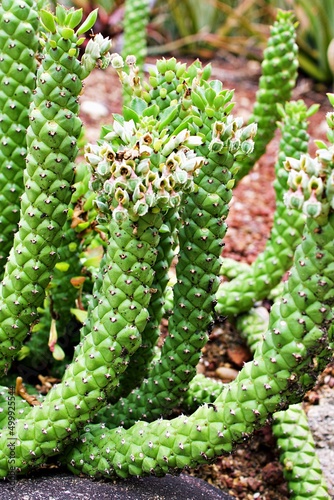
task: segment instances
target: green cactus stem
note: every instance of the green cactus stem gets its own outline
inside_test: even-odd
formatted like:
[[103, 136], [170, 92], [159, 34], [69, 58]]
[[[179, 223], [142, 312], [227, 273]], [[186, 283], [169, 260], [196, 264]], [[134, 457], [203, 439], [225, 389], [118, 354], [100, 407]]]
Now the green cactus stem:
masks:
[[290, 406], [287, 410], [275, 413], [273, 421], [273, 433], [276, 438], [278, 447], [280, 451], [280, 461], [283, 467], [283, 474], [288, 483], [290, 498], [292, 500], [303, 500], [307, 499], [322, 500], [330, 500], [326, 483], [322, 472], [321, 467], [315, 448], [314, 440], [310, 431], [306, 415], [301, 404], [296, 404]]
[[254, 352], [257, 345], [261, 342], [264, 335], [266, 333], [269, 319], [269, 314], [268, 309], [262, 306], [252, 308], [246, 313], [242, 314], [237, 317], [235, 321], [237, 330], [239, 331], [242, 338], [246, 340], [248, 345], [252, 352]]
[[[280, 461], [283, 467], [283, 473], [288, 485], [291, 500], [300, 500], [308, 498], [323, 500], [329, 500], [328, 489], [315, 448], [313, 438], [302, 403], [289, 406], [285, 411], [280, 411], [273, 414], [273, 433], [277, 440], [277, 444], [280, 454]], [[263, 307], [257, 307], [238, 317], [236, 321], [236, 326], [242, 337], [246, 339], [252, 352], [254, 352], [257, 345], [261, 342], [267, 330], [269, 319], [269, 312]], [[200, 391], [200, 387], [195, 387], [197, 396], [205, 395], [207, 401], [208, 397], [204, 390]], [[212, 387], [210, 396], [218, 391], [218, 387]], [[202, 380], [197, 385], [201, 385]], [[190, 400], [191, 393], [188, 397]]]
[[250, 265], [245, 262], [239, 261], [236, 260], [232, 258], [224, 257], [221, 268], [220, 273], [220, 275], [225, 277], [225, 278], [230, 280], [235, 278], [242, 273], [247, 272], [245, 273], [249, 272], [249, 269]]
[[25, 167], [26, 145], [26, 132], [29, 122], [29, 106], [35, 85], [36, 55], [38, 44], [37, 32], [39, 23], [34, 0], [19, 1], [1, 1], [0, 8], [0, 131], [1, 138], [0, 148], [0, 277], [2, 277], [5, 264], [13, 242], [14, 233], [17, 229], [19, 218], [20, 206], [19, 202], [23, 189], [23, 172]]
[[124, 22], [123, 20], [124, 31], [122, 55], [125, 60], [129, 56], [135, 55], [137, 66], [139, 68], [142, 73], [144, 63], [147, 53], [147, 39], [146, 28], [148, 23], [150, 10], [150, 0], [125, 0]]
[[[218, 285], [222, 239], [226, 231], [225, 221], [231, 196], [231, 172], [235, 157], [252, 147], [252, 140], [255, 130], [253, 126], [249, 128], [241, 128], [242, 123], [228, 114], [232, 93], [224, 89], [215, 81], [192, 90], [191, 96], [194, 100], [193, 113], [197, 113], [202, 123], [200, 133], [203, 138], [203, 145], [197, 146], [196, 151], [205, 157], [206, 161], [195, 179], [196, 191], [184, 200], [185, 208], [180, 213], [182, 224], [179, 231], [179, 244], [180, 250], [176, 267], [177, 282], [174, 287], [174, 304], [173, 313], [169, 320], [169, 333], [162, 347], [160, 361], [153, 363], [148, 377], [141, 386], [109, 409], [104, 409], [98, 419], [107, 419], [110, 426], [119, 421], [125, 426], [129, 426], [139, 419], [152, 420], [171, 411], [182, 397], [190, 380], [194, 377], [202, 348], [207, 340], [207, 326], [212, 321], [214, 295]], [[200, 101], [212, 109], [212, 114], [203, 112], [194, 105]], [[188, 126], [198, 133], [198, 129], [189, 118]], [[217, 121], [212, 125], [212, 119], [223, 121]]]
[[259, 254], [254, 263], [246, 269], [243, 267], [236, 277], [230, 281], [221, 283], [216, 296], [217, 304], [215, 309], [217, 314], [224, 315], [236, 315], [248, 310], [258, 301], [267, 297], [269, 291], [277, 285], [291, 265], [294, 251], [300, 240], [305, 222], [304, 216], [299, 210], [286, 208], [283, 200], [284, 194], [287, 190], [287, 180], [288, 174], [284, 167], [284, 161], [287, 156], [297, 158], [307, 151], [309, 137], [307, 131], [308, 122], [307, 118], [317, 110], [318, 106], [313, 106], [308, 110], [304, 102], [300, 100], [287, 103], [284, 110], [280, 105], [279, 110], [282, 121], [280, 125], [282, 133], [277, 161], [275, 167], [276, 175], [274, 185], [276, 197], [276, 207], [272, 230], [263, 252]]
[[157, 248], [157, 257], [155, 265], [153, 266], [154, 276], [152, 287], [154, 291], [148, 307], [149, 319], [142, 335], [142, 344], [131, 358], [130, 363], [126, 371], [121, 378], [118, 390], [115, 390], [112, 396], [111, 403], [115, 403], [121, 397], [127, 396], [129, 392], [140, 385], [144, 379], [148, 377], [151, 363], [156, 354], [156, 345], [159, 339], [160, 329], [160, 323], [163, 315], [164, 297], [165, 290], [169, 279], [168, 272], [175, 253], [175, 246], [178, 240], [175, 229], [178, 224], [179, 217], [177, 209], [169, 210], [164, 221], [163, 230], [160, 230], [160, 241]]
[[262, 66], [262, 74], [259, 81], [259, 88], [256, 94], [256, 99], [249, 123], [256, 122], [258, 126], [257, 140], [252, 154], [248, 157], [239, 162], [239, 170], [236, 174], [236, 180], [238, 181], [248, 174], [251, 169], [256, 162], [264, 153], [267, 145], [273, 137], [276, 129], [276, 122], [280, 117], [277, 108], [277, 103], [283, 105], [290, 100], [291, 93], [296, 84], [298, 64], [298, 48], [296, 42], [296, 33], [294, 21], [294, 14], [289, 11], [278, 10], [276, 21], [272, 27], [270, 36], [267, 47], [264, 52]]
[[[131, 356], [141, 344], [141, 334], [148, 320], [148, 305], [152, 294], [153, 268], [157, 255], [157, 246], [164, 213], [181, 202], [183, 192], [188, 192], [193, 189], [192, 172], [201, 166], [202, 162], [186, 145], [191, 143], [192, 138], [187, 130], [183, 130], [179, 135], [170, 137], [165, 129], [159, 132], [156, 120], [138, 117], [138, 123], [126, 122], [116, 115], [112, 129], [99, 146], [88, 146], [86, 157], [94, 169], [90, 186], [98, 193], [96, 203], [101, 213], [99, 221], [109, 238], [105, 274], [96, 307], [90, 311], [92, 330], [77, 347], [73, 363], [67, 369], [61, 382], [48, 393], [42, 405], [34, 408], [15, 424], [19, 443], [16, 449], [17, 467], [21, 470], [44, 461], [45, 457], [58, 453], [62, 447], [106, 400], [107, 396], [118, 383], [119, 375], [125, 370]], [[3, 445], [0, 460], [1, 475], [6, 475], [8, 450]], [[7, 439], [8, 429], [1, 434], [1, 441]]]
[[123, 81], [123, 106], [127, 106], [131, 99], [131, 87], [135, 88], [139, 86], [140, 78], [143, 74], [145, 59], [147, 55], [147, 34], [146, 30], [149, 19], [150, 7], [150, 0], [126, 0], [125, 4], [123, 25], [124, 29], [123, 34], [123, 40], [122, 57], [127, 61], [129, 70], [128, 74], [124, 74], [125, 78]]
[[30, 325], [38, 319], [37, 308], [43, 304], [45, 289], [50, 281], [50, 274], [57, 260], [57, 249], [60, 243], [71, 197], [71, 186], [74, 176], [73, 162], [77, 153], [77, 142], [81, 129], [81, 122], [78, 116], [78, 96], [82, 88], [82, 81], [90, 72], [109, 49], [110, 41], [97, 37], [88, 44], [86, 52], [81, 61], [78, 60], [78, 47], [83, 39], [80, 34], [91, 27], [96, 16], [92, 15], [75, 33], [73, 28], [81, 21], [82, 11], [67, 11], [59, 6], [57, 10], [57, 17], [46, 11], [42, 11], [42, 20], [47, 32], [42, 41], [43, 46], [42, 61], [38, 70], [36, 88], [30, 110], [30, 123], [27, 133], [27, 155], [24, 176], [25, 191], [21, 199], [21, 213], [19, 225], [5, 270], [4, 278], [0, 286], [0, 372], [6, 372], [9, 368], [11, 361], [19, 351]]
[[[333, 157], [334, 147], [319, 149], [315, 161], [305, 155], [300, 162], [289, 159], [288, 166], [296, 168], [289, 175], [292, 191], [287, 198], [293, 206], [303, 197], [303, 211], [308, 216], [302, 241], [296, 250], [293, 267], [284, 288], [282, 299], [275, 303], [271, 311], [269, 327], [262, 343], [257, 347], [253, 361], [246, 364], [234, 382], [226, 386], [213, 404], [203, 405], [189, 417], [182, 416], [168, 421], [160, 420], [150, 423], [140, 421], [127, 430], [121, 427], [109, 430], [103, 425], [89, 425], [76, 446], [71, 445], [66, 458], [70, 469], [76, 472], [81, 471], [93, 476], [102, 475], [108, 477], [153, 474], [163, 475], [169, 471], [210, 461], [215, 457], [232, 450], [234, 443], [242, 440], [265, 423], [271, 414], [299, 401], [305, 392], [314, 384], [317, 374], [332, 357], [333, 291], [333, 248], [331, 243], [334, 235], [333, 192]], [[298, 174], [304, 181], [302, 187]]]
[[[294, 404], [284, 411], [273, 413], [273, 433], [277, 440], [277, 445], [280, 452], [280, 460], [283, 466], [284, 477], [287, 481], [291, 500], [301, 500], [305, 498], [324, 500], [329, 500], [326, 482], [317, 456], [313, 439], [302, 404]], [[236, 323], [237, 328], [242, 337], [247, 341], [252, 353], [256, 350], [257, 345], [262, 342], [268, 328], [269, 318], [269, 312], [263, 307], [257, 307], [238, 317]], [[189, 386], [183, 406], [188, 412], [193, 411], [201, 404], [213, 404], [223, 388], [222, 382], [206, 378], [202, 375], [197, 375]]]
[[[69, 350], [70, 358], [64, 354], [69, 342], [69, 336], [71, 336], [71, 346], [79, 341], [78, 336], [74, 333], [79, 324], [71, 313], [71, 309], [76, 307], [76, 302], [80, 295], [80, 289], [71, 284], [71, 279], [80, 277], [82, 270], [82, 264], [79, 257], [81, 247], [77, 235], [68, 220], [64, 227], [64, 232], [58, 252], [59, 260], [53, 269], [51, 281], [46, 291], [46, 296], [43, 309], [39, 308], [39, 322], [31, 329], [31, 335], [24, 344], [19, 354], [18, 358], [24, 365], [40, 371], [47, 367], [49, 373], [55, 376], [61, 377], [65, 367], [71, 360], [73, 353], [73, 346]], [[77, 337], [77, 342], [73, 341]]]

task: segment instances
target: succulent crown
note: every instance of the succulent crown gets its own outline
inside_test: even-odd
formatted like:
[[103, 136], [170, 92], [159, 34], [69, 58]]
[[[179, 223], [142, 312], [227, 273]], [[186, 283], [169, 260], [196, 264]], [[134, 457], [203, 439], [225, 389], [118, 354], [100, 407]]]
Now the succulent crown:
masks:
[[183, 193], [193, 190], [193, 174], [202, 164], [203, 158], [197, 156], [191, 148], [200, 142], [197, 137], [192, 137], [187, 129], [183, 130], [176, 135], [170, 136], [165, 128], [160, 132], [156, 119], [149, 117], [144, 117], [139, 124], [131, 120], [125, 121], [116, 115], [112, 130], [106, 134], [100, 145], [87, 145], [85, 153], [85, 157], [93, 168], [91, 183], [91, 188], [99, 193], [96, 203], [100, 211], [105, 215], [111, 212], [114, 219], [120, 222], [126, 218], [144, 215], [151, 209], [163, 210], [177, 206], [182, 198]]

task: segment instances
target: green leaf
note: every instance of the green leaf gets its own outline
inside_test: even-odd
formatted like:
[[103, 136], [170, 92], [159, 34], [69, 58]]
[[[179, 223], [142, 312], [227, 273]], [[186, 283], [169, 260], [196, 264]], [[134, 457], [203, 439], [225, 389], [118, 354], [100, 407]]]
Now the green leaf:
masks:
[[276, 104], [277, 110], [277, 111], [280, 117], [284, 118], [286, 115], [286, 113], [283, 105], [281, 104], [283, 103], [278, 103]]
[[66, 40], [68, 40], [72, 38], [74, 34], [74, 30], [70, 28], [64, 27], [63, 29], [62, 27], [61, 33], [62, 37]]
[[313, 104], [313, 106], [312, 104], [308, 110], [307, 109], [306, 117], [309, 117], [315, 114], [319, 109], [320, 105], [318, 104]]
[[205, 90], [205, 96], [210, 106], [212, 106], [215, 98], [216, 97], [216, 93], [214, 89], [211, 86]]
[[156, 104], [152, 104], [152, 105], [146, 108], [143, 112], [143, 116], [152, 116], [155, 118], [158, 116], [160, 109], [158, 105]]
[[77, 31], [77, 35], [79, 36], [79, 35], [83, 34], [91, 29], [94, 25], [97, 19], [98, 13], [98, 9], [96, 9], [91, 12], [83, 23]]
[[160, 131], [167, 127], [175, 118], [178, 114], [179, 110], [179, 106], [177, 105], [175, 106], [170, 107], [163, 111], [160, 121], [158, 129]]
[[62, 5], [58, 4], [56, 8], [56, 15], [57, 21], [59, 25], [64, 26], [64, 24], [66, 17], [67, 12], [65, 8]]
[[123, 115], [126, 121], [130, 121], [132, 119], [135, 123], [139, 123], [140, 119], [140, 117], [138, 113], [131, 108], [126, 106], [123, 106]]
[[204, 111], [206, 106], [206, 104], [202, 97], [197, 92], [193, 90], [191, 94], [191, 99], [193, 103], [200, 111]]
[[71, 311], [71, 312], [76, 318], [79, 322], [84, 323], [84, 322], [87, 318], [87, 311], [81, 310], [82, 309], [73, 308], [69, 310]]
[[55, 268], [60, 271], [62, 272], [66, 272], [69, 269], [70, 265], [69, 263], [65, 262], [58, 262], [57, 264], [56, 262]]
[[318, 149], [327, 149], [327, 145], [321, 140], [315, 140], [314, 142]]
[[43, 9], [41, 9], [40, 12], [40, 18], [42, 23], [46, 30], [52, 33], [56, 33], [56, 26], [55, 19], [54, 15], [50, 12]]
[[64, 360], [65, 354], [62, 348], [57, 344], [55, 344], [54, 347], [52, 354], [53, 358], [58, 361]]
[[83, 9], [81, 8], [76, 10], [71, 14], [71, 15], [67, 23], [65, 24], [70, 28], [74, 28], [79, 25], [82, 19], [83, 13]]
[[209, 64], [205, 66], [202, 73], [202, 80], [208, 80], [211, 75], [212, 69], [212, 68], [211, 64]]
[[326, 94], [331, 105], [334, 107], [334, 93], [328, 93]]
[[104, 125], [101, 127], [100, 138], [101, 139], [105, 139], [103, 138], [113, 130], [111, 125]]
[[147, 107], [147, 102], [142, 99], [138, 97], [135, 97], [131, 102], [131, 108], [140, 116], [142, 115], [144, 111]]
[[30, 354], [30, 348], [27, 346], [22, 346], [22, 347], [19, 352], [16, 359], [19, 361], [23, 360], [26, 357]]
[[210, 81], [210, 86], [217, 94], [221, 92], [223, 88], [222, 86], [222, 82], [219, 80], [212, 80], [214, 81]]
[[173, 129], [173, 134], [176, 135], [183, 130], [187, 128], [188, 128], [189, 123], [191, 126], [192, 120], [193, 122], [193, 117], [191, 116], [189, 116], [181, 122], [179, 126], [174, 130]]

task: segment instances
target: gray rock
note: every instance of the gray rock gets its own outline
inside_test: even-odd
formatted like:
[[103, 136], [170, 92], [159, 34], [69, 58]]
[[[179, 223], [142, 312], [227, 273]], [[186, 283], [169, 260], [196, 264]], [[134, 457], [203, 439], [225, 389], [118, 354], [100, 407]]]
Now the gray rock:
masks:
[[162, 478], [149, 477], [145, 478], [135, 478], [123, 481], [114, 482], [110, 481], [93, 481], [88, 478], [77, 477], [67, 473], [43, 472], [43, 475], [19, 479], [14, 482], [0, 483], [0, 498], [6, 500], [90, 500], [94, 499], [105, 500], [222, 500], [235, 500], [235, 498], [210, 485], [203, 480], [184, 474], [177, 476], [168, 475]]
[[309, 425], [316, 445], [316, 449], [323, 471], [324, 475], [326, 478], [330, 494], [334, 497], [334, 474], [333, 470], [334, 458], [334, 389], [326, 388], [321, 392], [319, 405], [315, 405], [310, 407], [307, 413]]
[[98, 120], [109, 115], [109, 113], [108, 109], [104, 103], [100, 102], [87, 100], [83, 100], [81, 104], [81, 112], [82, 112], [90, 116], [93, 120]]

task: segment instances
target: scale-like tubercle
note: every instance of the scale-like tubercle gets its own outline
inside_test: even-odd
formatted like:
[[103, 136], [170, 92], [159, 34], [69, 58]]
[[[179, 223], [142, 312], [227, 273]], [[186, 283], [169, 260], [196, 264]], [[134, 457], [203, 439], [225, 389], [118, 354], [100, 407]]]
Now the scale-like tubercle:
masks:
[[124, 20], [123, 24], [124, 26], [124, 37], [123, 41], [124, 45], [122, 51], [122, 56], [125, 58], [130, 55], [134, 55], [136, 58], [137, 64], [141, 71], [143, 70], [144, 61], [147, 54], [147, 37], [146, 28], [149, 20], [150, 4], [150, 0], [125, 0]]
[[120, 383], [118, 389], [114, 391], [111, 402], [114, 403], [121, 397], [127, 396], [129, 392], [140, 385], [144, 379], [148, 377], [152, 361], [155, 356], [160, 333], [160, 324], [164, 310], [164, 296], [169, 277], [168, 272], [175, 253], [175, 247], [178, 241], [176, 228], [178, 224], [179, 217], [177, 208], [169, 211], [165, 217], [163, 227], [160, 231], [160, 240], [157, 249], [157, 257], [155, 265], [153, 266], [154, 276], [152, 284], [153, 293], [148, 307], [149, 319], [143, 332], [142, 337], [142, 344], [131, 358], [130, 363], [126, 371], [120, 379]]
[[[277, 444], [280, 454], [280, 460], [283, 466], [283, 472], [288, 484], [291, 500], [301, 500], [305, 498], [310, 498], [320, 500], [329, 500], [326, 483], [315, 448], [314, 442], [302, 404], [290, 405], [286, 410], [273, 413], [273, 433], [277, 440]], [[245, 338], [252, 352], [256, 350], [257, 345], [262, 342], [268, 328], [269, 318], [269, 312], [263, 307], [257, 307], [238, 317], [236, 325], [241, 336]], [[193, 380], [189, 386], [183, 405], [188, 412], [196, 410], [201, 404], [213, 404], [215, 400], [223, 390], [222, 382], [198, 374]]]
[[283, 467], [283, 474], [288, 483], [290, 498], [292, 500], [303, 500], [307, 499], [318, 500], [330, 500], [326, 483], [323, 475], [318, 457], [316, 453], [314, 440], [310, 431], [306, 415], [301, 404], [291, 405], [287, 410], [274, 414], [273, 425], [273, 433], [276, 438], [278, 447], [280, 451], [280, 461]]
[[254, 303], [267, 297], [269, 291], [277, 285], [291, 265], [294, 251], [300, 241], [305, 221], [304, 215], [298, 210], [286, 207], [283, 200], [284, 194], [288, 190], [287, 181], [288, 174], [284, 166], [284, 161], [287, 156], [298, 158], [307, 151], [309, 136], [307, 132], [308, 119], [316, 110], [318, 106], [312, 106], [309, 111], [302, 100], [287, 103], [285, 109], [278, 107], [282, 121], [280, 125], [282, 132], [279, 148], [278, 158], [275, 167], [275, 180], [274, 185], [276, 197], [276, 206], [272, 230], [263, 252], [260, 253], [254, 263], [247, 268], [242, 267], [235, 278], [228, 282], [221, 283], [216, 296], [217, 304], [215, 309], [217, 314], [224, 315], [235, 315], [251, 309]]
[[[298, 175], [298, 168], [306, 174], [301, 176], [305, 180], [311, 171], [316, 172], [311, 181], [303, 183], [304, 195], [303, 211], [308, 216], [302, 242], [297, 248], [288, 281], [284, 285], [282, 300], [275, 303], [271, 311], [269, 327], [264, 339], [255, 352], [254, 360], [245, 365], [234, 382], [225, 386], [222, 392], [212, 404], [202, 406], [190, 417], [183, 416], [167, 421], [159, 419], [153, 423], [138, 422], [126, 431], [122, 426], [108, 431], [104, 425], [90, 425], [76, 446], [68, 450], [67, 459], [70, 469], [76, 472], [82, 471], [93, 476], [101, 475], [127, 477], [132, 475], [163, 474], [169, 471], [209, 461], [225, 452], [231, 452], [234, 443], [243, 440], [265, 423], [271, 414], [299, 401], [303, 395], [315, 382], [318, 373], [331, 358], [334, 291], [333, 290], [334, 278], [332, 268], [334, 253], [332, 242], [334, 235], [333, 147], [319, 150], [316, 161], [306, 157], [299, 162], [291, 160]], [[289, 197], [291, 205], [301, 198], [296, 186], [296, 177], [293, 173], [290, 177], [294, 192]]]
[[262, 66], [262, 74], [259, 81], [259, 88], [256, 94], [256, 99], [249, 123], [256, 122], [258, 126], [257, 140], [252, 154], [239, 163], [239, 170], [236, 175], [237, 182], [244, 177], [251, 169], [257, 160], [261, 157], [265, 150], [267, 145], [273, 137], [276, 129], [276, 123], [279, 118], [279, 114], [277, 110], [277, 103], [283, 104], [290, 100], [291, 94], [296, 82], [298, 65], [298, 47], [296, 43], [296, 33], [294, 21], [294, 14], [290, 11], [277, 10], [277, 19], [271, 29], [271, 34], [268, 41], [268, 45], [264, 52]]
[[173, 313], [169, 320], [168, 335], [162, 347], [160, 360], [153, 363], [148, 376], [141, 386], [109, 409], [103, 410], [98, 419], [105, 419], [111, 425], [120, 422], [127, 427], [139, 419], [152, 420], [171, 411], [182, 397], [189, 382], [195, 374], [201, 351], [207, 340], [207, 329], [212, 319], [214, 296], [218, 286], [218, 278], [222, 240], [226, 231], [225, 221], [231, 196], [233, 183], [231, 172], [235, 158], [252, 148], [252, 138], [256, 129], [253, 125], [246, 129], [241, 127], [243, 122], [230, 116], [232, 93], [222, 88], [220, 82], [214, 81], [209, 84], [204, 82], [202, 87], [198, 85], [188, 91], [193, 104], [187, 123], [191, 130], [202, 138], [203, 144], [197, 146], [196, 151], [206, 159], [194, 181], [197, 189], [183, 200], [184, 206], [180, 213], [182, 221], [179, 231], [179, 253], [176, 268], [177, 281], [174, 287], [174, 302]]
[[43, 47], [41, 64], [38, 70], [35, 90], [29, 116], [30, 123], [27, 133], [27, 146], [26, 169], [24, 173], [25, 190], [21, 198], [21, 216], [0, 288], [0, 349], [1, 355], [0, 372], [7, 371], [12, 360], [17, 354], [31, 324], [38, 319], [37, 308], [43, 303], [45, 290], [50, 280], [50, 274], [57, 260], [57, 251], [62, 235], [62, 229], [65, 223], [72, 192], [71, 187], [74, 176], [74, 167], [73, 163], [78, 151], [77, 142], [81, 129], [81, 120], [77, 117], [79, 108], [78, 97], [82, 88], [82, 80], [86, 78], [97, 62], [109, 49], [110, 41], [96, 38], [88, 43], [86, 53], [80, 62], [78, 58], [78, 47], [83, 39], [79, 35], [91, 27], [95, 18], [94, 14], [75, 32], [73, 28], [81, 21], [82, 11], [67, 11], [60, 5], [57, 9], [57, 17], [46, 11], [42, 12], [42, 20], [47, 33], [42, 40]]
[[[147, 307], [152, 293], [153, 267], [156, 260], [160, 229], [165, 212], [175, 207], [181, 202], [183, 192], [188, 192], [193, 189], [192, 172], [202, 164], [202, 158], [196, 156], [187, 145], [191, 145], [192, 139], [188, 131], [184, 129], [177, 137], [168, 135], [165, 129], [159, 132], [156, 120], [152, 118], [145, 119], [138, 116], [138, 124], [115, 117], [112, 131], [107, 135], [99, 146], [89, 146], [85, 155], [93, 168], [91, 186], [98, 194], [96, 203], [101, 213], [99, 220], [101, 226], [109, 237], [103, 283], [94, 309], [90, 311], [92, 330], [82, 341], [76, 349], [73, 362], [69, 365], [60, 384], [54, 387], [45, 398], [43, 404], [16, 422], [16, 432], [19, 443], [16, 448], [16, 465], [21, 471], [44, 461], [46, 457], [58, 453], [64, 444], [75, 435], [80, 425], [91, 418], [92, 412], [101, 407], [118, 383], [119, 376], [125, 369], [131, 356], [141, 344], [141, 333], [145, 327], [148, 317]], [[4, 445], [0, 461], [1, 476], [7, 476], [8, 451]], [[8, 436], [8, 429], [2, 432], [1, 441], [5, 442]]]
[[19, 201], [23, 190], [23, 172], [25, 167], [26, 145], [26, 132], [29, 122], [28, 112], [33, 90], [35, 86], [36, 58], [38, 43], [37, 33], [39, 22], [34, 0], [29, 0], [18, 2], [13, 0], [0, 3], [0, 137], [0, 262], [0, 277], [2, 276], [5, 264], [12, 245], [14, 233], [17, 229], [19, 219], [20, 207]]
[[[46, 367], [51, 375], [59, 376], [63, 373], [65, 365], [71, 361], [65, 355], [64, 349], [71, 351], [69, 344], [69, 336], [74, 337], [78, 325], [70, 309], [76, 307], [76, 301], [80, 296], [80, 289], [71, 284], [71, 279], [80, 277], [83, 265], [80, 260], [81, 245], [76, 232], [70, 226], [70, 221], [66, 221], [64, 231], [58, 250], [59, 260], [53, 269], [51, 281], [46, 291], [46, 298], [43, 309], [39, 309], [39, 322], [31, 329], [31, 335], [24, 344], [18, 358], [23, 361], [23, 365], [41, 371]], [[73, 337], [70, 344], [76, 344]]]

